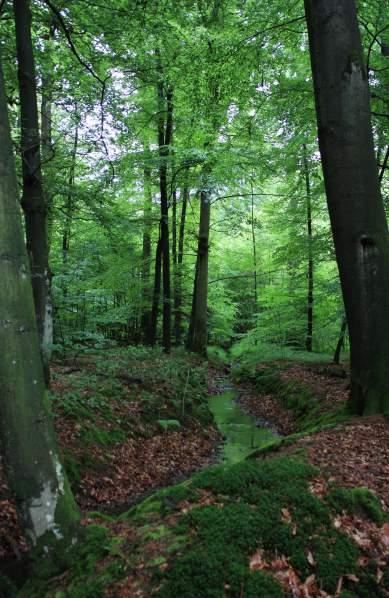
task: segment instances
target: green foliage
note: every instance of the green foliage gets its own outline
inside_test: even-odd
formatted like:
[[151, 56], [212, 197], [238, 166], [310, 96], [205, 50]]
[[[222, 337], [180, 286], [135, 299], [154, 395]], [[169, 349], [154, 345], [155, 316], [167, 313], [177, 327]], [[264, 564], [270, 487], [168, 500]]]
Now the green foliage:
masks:
[[207, 351], [207, 355], [208, 359], [210, 365], [219, 368], [228, 366], [230, 361], [230, 357], [228, 353], [223, 348], [216, 346], [209, 346]]
[[162, 419], [158, 420], [158, 423], [161, 428], [166, 431], [171, 430], [178, 429], [182, 426], [181, 425], [179, 421], [174, 419]]
[[254, 330], [246, 335], [232, 347], [231, 352], [232, 360], [232, 371], [233, 375], [240, 379], [254, 374], [258, 365], [276, 361], [295, 361], [307, 363], [329, 362], [331, 357], [327, 354], [323, 354], [298, 350], [286, 346], [263, 342]]
[[107, 447], [123, 442], [126, 438], [127, 435], [125, 431], [121, 430], [120, 428], [107, 430], [103, 429], [92, 424], [83, 427], [80, 433], [80, 436], [86, 445], [91, 444], [96, 444]]

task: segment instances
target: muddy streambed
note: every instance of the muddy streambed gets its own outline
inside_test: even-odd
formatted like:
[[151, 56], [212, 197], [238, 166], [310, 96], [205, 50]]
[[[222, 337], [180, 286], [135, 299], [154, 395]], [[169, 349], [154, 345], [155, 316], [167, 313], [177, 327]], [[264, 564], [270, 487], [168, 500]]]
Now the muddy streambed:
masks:
[[218, 386], [220, 393], [209, 397], [209, 408], [213, 415], [216, 426], [224, 438], [224, 443], [222, 447], [222, 460], [226, 463], [232, 464], [241, 461], [246, 457], [254, 450], [263, 446], [280, 435], [272, 428], [264, 422], [258, 421], [251, 416], [244, 412], [236, 400], [239, 394], [239, 390], [228, 384], [226, 380], [220, 380]]

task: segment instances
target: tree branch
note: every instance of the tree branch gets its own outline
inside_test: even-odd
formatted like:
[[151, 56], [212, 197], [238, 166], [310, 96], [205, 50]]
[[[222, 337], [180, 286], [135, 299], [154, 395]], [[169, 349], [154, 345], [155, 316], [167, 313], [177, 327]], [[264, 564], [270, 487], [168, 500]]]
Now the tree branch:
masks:
[[49, 0], [44, 0], [44, 1], [55, 15], [56, 16], [61, 27], [69, 44], [71, 50], [77, 59], [80, 64], [103, 86], [103, 90], [105, 87], [106, 81], [102, 80], [94, 71], [92, 67], [80, 56], [74, 44], [68, 29], [64, 20], [58, 8]]
[[381, 184], [383, 177], [383, 176], [388, 163], [389, 157], [389, 145], [388, 145], [383, 163], [382, 162], [381, 169], [379, 175], [379, 180]]

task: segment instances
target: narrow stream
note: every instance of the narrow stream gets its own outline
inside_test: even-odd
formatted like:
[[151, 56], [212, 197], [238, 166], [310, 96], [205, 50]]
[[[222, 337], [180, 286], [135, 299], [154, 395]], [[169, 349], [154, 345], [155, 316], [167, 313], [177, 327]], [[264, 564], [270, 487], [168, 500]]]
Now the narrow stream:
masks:
[[277, 437], [275, 431], [267, 427], [259, 427], [255, 419], [244, 412], [235, 400], [238, 395], [238, 391], [230, 386], [226, 387], [224, 382], [222, 389], [225, 391], [220, 394], [214, 395], [209, 398], [209, 407], [214, 417], [215, 422], [218, 428], [225, 440], [223, 447], [223, 461], [230, 464], [241, 461], [255, 449], [265, 445], [268, 442]]

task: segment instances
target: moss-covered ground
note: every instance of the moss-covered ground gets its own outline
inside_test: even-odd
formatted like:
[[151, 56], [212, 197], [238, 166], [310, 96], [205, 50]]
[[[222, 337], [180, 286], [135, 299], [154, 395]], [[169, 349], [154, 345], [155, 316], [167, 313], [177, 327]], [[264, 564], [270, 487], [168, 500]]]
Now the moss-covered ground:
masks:
[[157, 493], [119, 517], [105, 517], [95, 514], [98, 525], [92, 522], [87, 528], [85, 542], [74, 549], [74, 566], [62, 576], [51, 579], [35, 579], [26, 585], [20, 596], [65, 598], [116, 596], [146, 596], [157, 595], [165, 598], [232, 597], [240, 598], [279, 597], [291, 595], [303, 596], [304, 587], [309, 596], [330, 595], [370, 597], [385, 597], [387, 578], [376, 573], [384, 569], [355, 540], [347, 528], [336, 525], [338, 515], [358, 512], [379, 537], [385, 518], [379, 503], [369, 491], [357, 492], [334, 488], [322, 499], [312, 492], [311, 483], [319, 473], [300, 457], [278, 457], [273, 459], [245, 461], [231, 466], [215, 466], [205, 470], [188, 481]]

